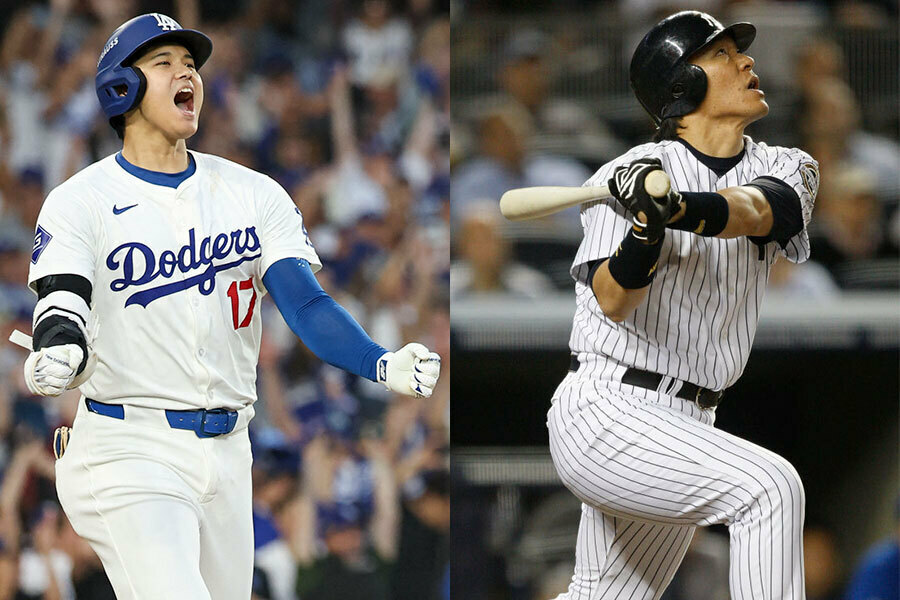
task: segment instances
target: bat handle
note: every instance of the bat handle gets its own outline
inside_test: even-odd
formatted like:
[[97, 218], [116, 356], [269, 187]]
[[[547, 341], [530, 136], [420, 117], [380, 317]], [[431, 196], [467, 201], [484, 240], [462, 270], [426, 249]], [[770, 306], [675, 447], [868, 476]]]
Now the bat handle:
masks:
[[669, 192], [671, 187], [669, 177], [665, 171], [660, 169], [650, 172], [646, 177], [644, 181], [644, 186], [647, 193], [656, 198], [660, 198], [666, 196]]

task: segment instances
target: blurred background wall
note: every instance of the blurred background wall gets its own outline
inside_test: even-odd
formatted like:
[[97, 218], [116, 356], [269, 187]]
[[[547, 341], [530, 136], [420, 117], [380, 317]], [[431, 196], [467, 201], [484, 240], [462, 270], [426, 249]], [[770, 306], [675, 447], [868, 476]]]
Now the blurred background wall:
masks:
[[[201, 72], [206, 92], [198, 134], [188, 141], [188, 149], [219, 155], [274, 177], [293, 196], [324, 266], [317, 279], [383, 345], [391, 349], [417, 339], [443, 355], [443, 379], [430, 401], [389, 396], [382, 387], [325, 366], [289, 331], [268, 298], [262, 305], [264, 332], [259, 363], [257, 416], [252, 425], [256, 561], [254, 599], [414, 600], [448, 597], [449, 468], [449, 87], [450, 39], [449, 4], [440, 0], [18, 0], [0, 2], [0, 334], [4, 341], [13, 327], [29, 331], [35, 298], [25, 287], [35, 221], [46, 193], [80, 169], [122, 147], [101, 113], [93, 85], [98, 55], [110, 33], [129, 17], [160, 11], [211, 36], [215, 51]], [[55, 426], [72, 423], [78, 392], [54, 399], [30, 396], [22, 378], [23, 351], [7, 343], [0, 351], [0, 598], [112, 599], [113, 595], [96, 557], [72, 532], [56, 503], [50, 436]]]
[[[545, 417], [551, 395], [568, 368], [567, 343], [574, 309], [573, 286], [568, 270], [582, 235], [577, 210], [525, 224], [504, 222], [496, 204], [505, 189], [533, 185], [579, 185], [602, 164], [651, 137], [652, 124], [630, 91], [626, 73], [632, 50], [651, 25], [674, 11], [691, 8], [708, 11], [725, 23], [748, 19], [760, 33], [751, 49], [771, 113], [746, 131], [753, 139], [805, 149], [821, 163], [821, 185], [811, 228], [812, 260], [800, 266], [781, 261], [774, 267], [752, 355], [742, 379], [728, 391], [717, 413], [717, 426], [785, 455], [798, 469], [808, 492], [806, 548], [807, 596], [812, 599], [859, 598], [874, 563], [886, 555], [896, 564], [900, 321], [898, 246], [900, 239], [900, 146], [898, 142], [898, 15], [895, 1], [774, 2], [703, 0], [689, 5], [662, 0], [562, 1], [452, 1], [451, 266], [453, 389], [457, 396], [452, 412], [454, 598], [548, 600], [565, 589], [572, 570], [580, 504], [558, 481], [548, 454]], [[727, 598], [728, 541], [723, 529], [711, 528], [698, 536], [665, 599]]]

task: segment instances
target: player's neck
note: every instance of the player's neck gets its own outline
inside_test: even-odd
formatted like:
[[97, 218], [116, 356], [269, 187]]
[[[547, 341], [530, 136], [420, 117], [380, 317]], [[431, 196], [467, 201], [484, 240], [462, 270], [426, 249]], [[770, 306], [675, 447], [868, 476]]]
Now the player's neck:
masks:
[[179, 173], [188, 168], [189, 164], [185, 140], [178, 140], [173, 143], [162, 136], [144, 136], [129, 132], [125, 137], [122, 152], [122, 157], [131, 164], [146, 170], [164, 173]]
[[733, 157], [740, 153], [744, 146], [743, 134], [745, 123], [735, 124], [718, 122], [712, 123], [707, 120], [695, 120], [685, 117], [682, 122], [684, 126], [679, 132], [680, 137], [698, 151], [708, 156], [723, 158]]

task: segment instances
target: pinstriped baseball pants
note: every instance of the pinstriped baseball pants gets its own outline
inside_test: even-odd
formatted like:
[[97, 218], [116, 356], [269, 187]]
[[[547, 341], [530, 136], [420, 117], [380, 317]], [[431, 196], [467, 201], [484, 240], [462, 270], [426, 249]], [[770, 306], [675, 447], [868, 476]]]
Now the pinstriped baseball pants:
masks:
[[701, 410], [696, 404], [676, 397], [615, 382], [568, 374], [556, 391], [547, 417], [551, 454], [561, 480], [583, 503], [576, 553], [576, 567], [569, 589], [556, 600], [656, 599], [661, 596], [681, 562], [696, 526], [727, 524], [730, 534], [730, 587], [732, 600], [804, 600], [802, 537], [805, 502], [804, 490], [796, 470], [783, 458], [763, 448], [713, 427], [714, 412]]

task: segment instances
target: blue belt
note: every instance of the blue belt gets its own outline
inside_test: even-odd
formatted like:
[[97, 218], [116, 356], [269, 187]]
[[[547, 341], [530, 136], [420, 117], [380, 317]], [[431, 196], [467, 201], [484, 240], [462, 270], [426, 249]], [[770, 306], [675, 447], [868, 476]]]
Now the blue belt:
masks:
[[[179, 410], [164, 410], [170, 427], [177, 429], [194, 431], [197, 436], [201, 438], [213, 437], [231, 432], [237, 424], [238, 412], [233, 410], [218, 408], [216, 409]], [[94, 413], [113, 418], [120, 419], [125, 419], [124, 405], [102, 403], [92, 399], [86, 398], [85, 400], [88, 410]]]

